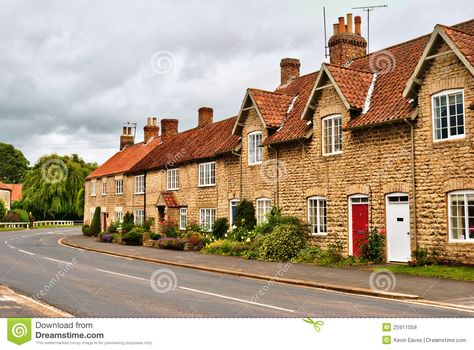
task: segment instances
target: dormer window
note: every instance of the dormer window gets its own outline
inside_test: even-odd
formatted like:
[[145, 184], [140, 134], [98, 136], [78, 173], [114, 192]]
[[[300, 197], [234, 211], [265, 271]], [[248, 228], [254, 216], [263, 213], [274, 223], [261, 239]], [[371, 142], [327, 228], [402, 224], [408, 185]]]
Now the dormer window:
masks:
[[258, 131], [254, 132], [253, 132], [248, 135], [248, 164], [251, 165], [261, 164], [262, 162], [262, 132]]
[[464, 101], [463, 90], [448, 90], [436, 94], [432, 96], [433, 116], [433, 123], [434, 141], [463, 138], [465, 136], [464, 105]]

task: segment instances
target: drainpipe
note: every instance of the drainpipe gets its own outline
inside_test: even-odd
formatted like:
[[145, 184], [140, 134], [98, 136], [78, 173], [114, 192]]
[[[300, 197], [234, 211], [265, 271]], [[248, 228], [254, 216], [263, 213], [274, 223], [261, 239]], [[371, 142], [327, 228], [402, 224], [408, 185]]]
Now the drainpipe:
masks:
[[147, 173], [145, 170], [144, 175], [144, 201], [143, 205], [144, 215], [144, 223], [146, 220], [146, 201], [147, 187], [146, 183], [147, 177]]
[[240, 161], [240, 165], [239, 184], [239, 200], [242, 201], [242, 192], [243, 188], [242, 177], [243, 167], [242, 160], [242, 156], [241, 154], [234, 151], [232, 151], [232, 154], [238, 157], [239, 157]]
[[416, 194], [416, 189], [415, 166], [415, 153], [414, 130], [414, 124], [406, 119], [404, 121], [410, 125], [411, 151], [411, 162], [412, 182], [412, 186], [413, 208], [413, 231], [414, 243], [415, 249], [418, 248], [417, 239], [417, 217]]
[[268, 148], [274, 151], [276, 155], [276, 196], [275, 200], [276, 208], [279, 208], [279, 190], [280, 186], [279, 181], [279, 154], [278, 150], [274, 148], [270, 145], [268, 145]]

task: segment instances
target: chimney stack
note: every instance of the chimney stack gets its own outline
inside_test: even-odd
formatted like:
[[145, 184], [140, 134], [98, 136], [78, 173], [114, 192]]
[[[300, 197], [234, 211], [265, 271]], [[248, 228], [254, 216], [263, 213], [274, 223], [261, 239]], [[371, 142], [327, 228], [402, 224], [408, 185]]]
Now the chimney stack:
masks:
[[155, 117], [148, 117], [147, 120], [147, 124], [144, 128], [144, 142], [146, 143], [152, 138], [158, 137], [160, 128], [157, 125], [157, 118]]
[[341, 66], [346, 64], [355, 58], [366, 55], [367, 42], [361, 35], [361, 17], [356, 15], [354, 19], [355, 27], [355, 32], [353, 32], [353, 16], [349, 13], [347, 16], [347, 25], [344, 17], [338, 17], [338, 23], [333, 25], [333, 35], [328, 42], [330, 57], [330, 63]]
[[283, 58], [280, 63], [281, 71], [281, 85], [288, 83], [291, 79], [300, 77], [300, 63], [299, 59], [293, 58]]
[[167, 141], [169, 138], [178, 133], [178, 124], [179, 120], [177, 119], [162, 119], [161, 122], [161, 138], [163, 142]]
[[132, 133], [132, 128], [130, 127], [125, 126], [124, 125], [122, 134], [120, 138], [120, 150], [121, 150], [127, 146], [133, 145], [134, 143], [134, 136]]
[[198, 111], [198, 128], [200, 128], [204, 127], [213, 123], [213, 109], [209, 107], [200, 107]]

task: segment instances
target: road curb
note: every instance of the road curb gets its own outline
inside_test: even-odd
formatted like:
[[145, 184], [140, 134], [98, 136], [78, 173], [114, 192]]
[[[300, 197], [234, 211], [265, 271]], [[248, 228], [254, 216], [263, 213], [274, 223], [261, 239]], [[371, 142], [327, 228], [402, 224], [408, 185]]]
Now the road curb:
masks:
[[111, 255], [145, 261], [155, 263], [199, 270], [210, 272], [251, 278], [288, 284], [336, 291], [354, 294], [373, 296], [391, 299], [406, 300], [419, 300], [422, 298], [417, 295], [379, 291], [363, 288], [351, 287], [340, 285], [293, 279], [264, 275], [256, 274], [240, 271], [217, 268], [199, 265], [194, 265], [178, 262], [126, 254], [99, 249], [77, 244], [76, 243], [66, 242], [64, 237], [58, 240], [58, 243], [64, 246]]

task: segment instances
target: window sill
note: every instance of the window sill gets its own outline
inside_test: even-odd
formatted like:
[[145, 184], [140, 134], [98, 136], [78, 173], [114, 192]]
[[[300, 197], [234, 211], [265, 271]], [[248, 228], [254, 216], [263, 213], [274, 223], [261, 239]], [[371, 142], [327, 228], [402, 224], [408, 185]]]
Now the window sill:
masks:
[[310, 236], [313, 237], [326, 237], [327, 235], [327, 233], [311, 233]]
[[120, 196], [124, 194], [122, 193], [116, 193], [116, 195]]
[[448, 243], [451, 244], [474, 244], [474, 240], [472, 239], [470, 240], [449, 240]]
[[95, 193], [93, 196], [91, 193], [91, 197], [96, 197]]
[[257, 166], [262, 164], [264, 162], [259, 162], [255, 163], [248, 163], [248, 166]]
[[324, 153], [322, 154], [324, 158], [325, 157], [329, 157], [343, 154], [343, 151], [339, 151], [341, 152], [330, 153], [324, 154]]
[[180, 189], [178, 188], [167, 188], [167, 191], [177, 191]]
[[465, 135], [461, 135], [461, 136], [452, 137], [444, 139], [433, 139], [433, 143], [436, 144], [443, 144], [449, 142], [451, 142], [462, 141], [466, 139], [466, 137]]
[[146, 192], [135, 192], [134, 195], [142, 195]]
[[198, 185], [198, 188], [201, 188], [214, 187], [216, 186], [216, 184], [212, 184], [210, 185]]

